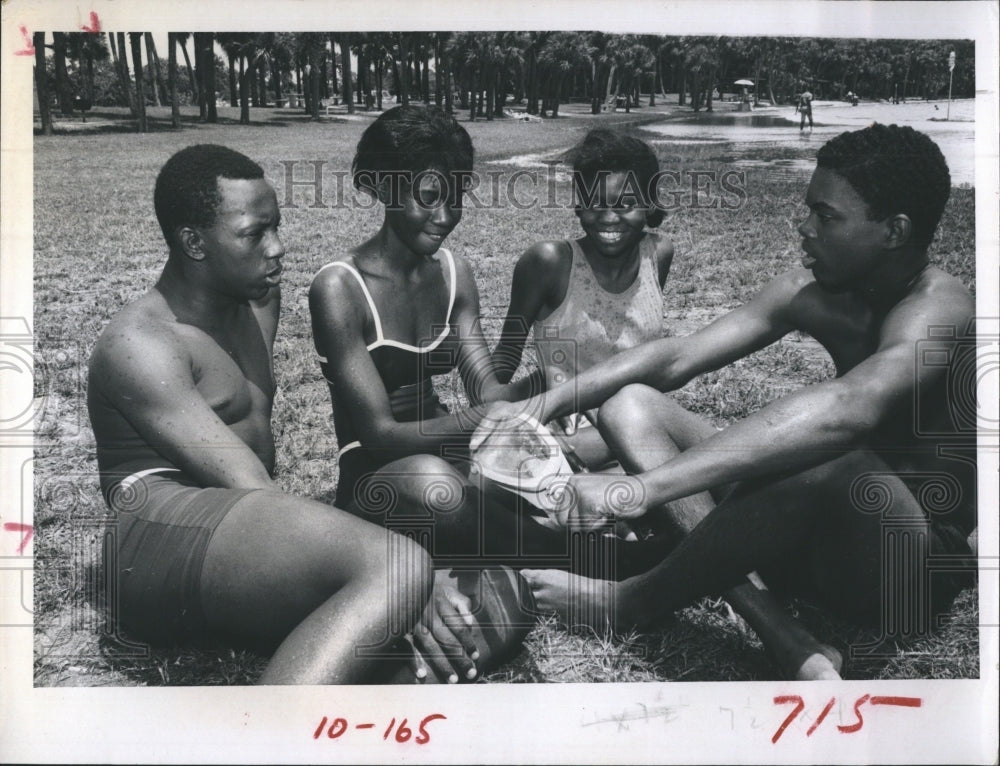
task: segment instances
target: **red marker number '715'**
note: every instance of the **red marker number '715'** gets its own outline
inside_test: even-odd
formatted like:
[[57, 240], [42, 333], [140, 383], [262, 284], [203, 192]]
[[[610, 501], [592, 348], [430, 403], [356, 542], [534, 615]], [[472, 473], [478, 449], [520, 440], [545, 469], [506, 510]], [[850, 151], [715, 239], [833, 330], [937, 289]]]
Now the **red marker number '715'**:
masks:
[[[856, 719], [854, 723], [836, 726], [841, 733], [848, 734], [858, 732], [864, 725], [864, 720], [861, 713], [861, 708], [864, 704], [877, 705], [885, 705], [914, 708], [921, 707], [923, 699], [916, 697], [888, 696], [872, 696], [867, 694], [858, 698], [854, 703], [853, 708]], [[774, 696], [774, 704], [794, 704], [794, 707], [772, 736], [772, 743], [777, 743], [787, 728], [805, 708], [804, 700], [799, 695]], [[815, 730], [821, 725], [835, 704], [836, 698], [832, 696], [819, 713], [806, 733], [807, 737], [812, 735]]]

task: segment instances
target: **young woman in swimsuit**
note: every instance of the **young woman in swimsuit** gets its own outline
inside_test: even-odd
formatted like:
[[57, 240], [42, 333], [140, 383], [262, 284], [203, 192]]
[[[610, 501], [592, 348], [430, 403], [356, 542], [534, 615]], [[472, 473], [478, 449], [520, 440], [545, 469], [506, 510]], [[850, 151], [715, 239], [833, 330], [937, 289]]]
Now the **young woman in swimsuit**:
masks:
[[[442, 246], [462, 217], [462, 193], [473, 167], [473, 145], [465, 129], [442, 111], [420, 107], [397, 107], [381, 115], [362, 135], [352, 167], [355, 186], [376, 198], [385, 210], [381, 226], [373, 236], [322, 267], [313, 279], [309, 296], [315, 346], [332, 395], [335, 427], [339, 444], [337, 504], [368, 520], [403, 532], [419, 526], [417, 537], [434, 557], [441, 576], [446, 567], [480, 568], [486, 555], [496, 562], [507, 553], [501, 541], [515, 538], [516, 520], [509, 510], [495, 508], [468, 479], [468, 441], [480, 418], [475, 408], [451, 413], [440, 402], [431, 378], [457, 369], [471, 404], [528, 396], [530, 382], [501, 385], [494, 374], [489, 349], [479, 329], [479, 295], [469, 263]], [[511, 570], [493, 570], [491, 578], [480, 579], [480, 592], [507, 591], [489, 620], [502, 635], [485, 636], [495, 660], [498, 645], [520, 643], [509, 634], [505, 609], [518, 610], [517, 579]], [[483, 520], [487, 514], [497, 521], [492, 525]]]

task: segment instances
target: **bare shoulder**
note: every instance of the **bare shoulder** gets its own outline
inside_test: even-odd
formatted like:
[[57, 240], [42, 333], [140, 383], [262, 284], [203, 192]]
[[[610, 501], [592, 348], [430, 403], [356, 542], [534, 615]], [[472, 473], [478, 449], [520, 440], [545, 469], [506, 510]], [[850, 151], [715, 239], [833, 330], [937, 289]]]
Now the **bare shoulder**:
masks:
[[176, 318], [161, 295], [155, 290], [150, 290], [147, 294], [125, 307], [113, 317], [100, 336], [90, 358], [90, 385], [103, 389], [117, 382], [125, 382], [161, 374], [165, 368], [189, 369], [191, 356]]
[[672, 240], [663, 233], [655, 231], [647, 231], [646, 235], [653, 247], [653, 255], [657, 267], [660, 284], [663, 285], [668, 274], [675, 252]]
[[[309, 305], [314, 321], [320, 316], [336, 321], [358, 320], [364, 317], [364, 307], [365, 297], [357, 278], [351, 270], [356, 268], [351, 257], [346, 255], [322, 267], [313, 278], [309, 290]], [[342, 263], [351, 268], [335, 267], [336, 263]]]
[[565, 240], [546, 240], [534, 243], [521, 255], [517, 263], [517, 268], [532, 278], [553, 278], [564, 272], [568, 272], [572, 261], [572, 249]]
[[907, 294], [888, 314], [884, 326], [885, 333], [916, 335], [925, 337], [931, 326], [954, 328], [956, 335], [964, 334], [969, 327], [975, 313], [975, 301], [968, 289], [955, 277], [931, 265], [923, 271], [913, 284]]
[[781, 311], [791, 319], [802, 313], [815, 310], [824, 300], [826, 295], [816, 282], [811, 272], [805, 269], [792, 269], [776, 276], [769, 282], [751, 299], [750, 304], [757, 304]]

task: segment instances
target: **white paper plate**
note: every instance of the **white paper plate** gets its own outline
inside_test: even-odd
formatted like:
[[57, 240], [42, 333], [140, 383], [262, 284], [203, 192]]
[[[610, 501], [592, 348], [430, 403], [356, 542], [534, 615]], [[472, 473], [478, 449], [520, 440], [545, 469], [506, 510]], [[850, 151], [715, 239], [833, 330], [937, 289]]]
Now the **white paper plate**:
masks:
[[520, 415], [504, 425], [502, 431], [494, 426], [480, 426], [474, 438], [484, 437], [471, 456], [481, 474], [492, 481], [516, 493], [547, 514], [550, 526], [561, 525], [555, 515], [557, 511], [564, 510], [564, 492], [567, 480], [573, 473], [562, 451], [560, 444], [546, 427], [529, 415]]

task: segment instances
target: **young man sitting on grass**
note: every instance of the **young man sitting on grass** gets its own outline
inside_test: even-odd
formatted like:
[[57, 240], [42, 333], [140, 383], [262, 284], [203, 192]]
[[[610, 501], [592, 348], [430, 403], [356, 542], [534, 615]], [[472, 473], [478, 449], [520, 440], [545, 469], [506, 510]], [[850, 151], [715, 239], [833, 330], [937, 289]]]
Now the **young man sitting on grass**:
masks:
[[[975, 566], [967, 539], [976, 527], [975, 408], [974, 378], [960, 374], [976, 353], [971, 339], [974, 299], [959, 281], [929, 263], [928, 249], [950, 192], [950, 177], [943, 155], [931, 139], [909, 127], [876, 125], [831, 139], [820, 151], [806, 197], [809, 214], [800, 225], [804, 267], [778, 276], [748, 303], [689, 336], [651, 341], [599, 364], [527, 404], [542, 421], [599, 405], [600, 432], [632, 476], [575, 475], [570, 482], [569, 522], [592, 527], [661, 507], [688, 536], [659, 564], [646, 573], [618, 582], [603, 582], [553, 570], [523, 570], [539, 607], [598, 626], [643, 627], [705, 595], [721, 594], [757, 570], [768, 585], [815, 597], [856, 623], [880, 626], [886, 640], [926, 634], [961, 589], [974, 582]], [[772, 344], [795, 330], [807, 333], [824, 346], [835, 364], [836, 376], [788, 394], [720, 432], [660, 394]], [[509, 417], [513, 405], [494, 405], [493, 418]]]
[[90, 362], [88, 407], [96, 439], [101, 485], [115, 521], [115, 544], [104, 560], [108, 576], [114, 578], [116, 619], [130, 637], [160, 645], [218, 638], [274, 652], [261, 683], [357, 683], [385, 680], [402, 662], [388, 662], [405, 635], [417, 625], [412, 641], [443, 674], [473, 671], [469, 611], [462, 597], [431, 591], [432, 571], [429, 558], [418, 545], [338, 509], [281, 491], [272, 479], [276, 451], [270, 422], [275, 386], [271, 359], [279, 312], [283, 246], [278, 234], [280, 217], [275, 194], [257, 163], [222, 146], [198, 145], [179, 151], [163, 166], [156, 183], [154, 206], [170, 252], [157, 284], [114, 317], [97, 342]]

